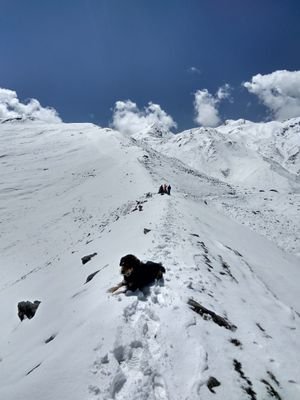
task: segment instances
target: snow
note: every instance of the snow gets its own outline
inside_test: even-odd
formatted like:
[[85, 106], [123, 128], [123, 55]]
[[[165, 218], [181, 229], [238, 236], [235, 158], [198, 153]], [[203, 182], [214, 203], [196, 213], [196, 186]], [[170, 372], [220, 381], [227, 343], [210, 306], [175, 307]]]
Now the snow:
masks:
[[[298, 119], [281, 123], [254, 124], [248, 121], [228, 122], [217, 130], [198, 130], [174, 136], [142, 133], [133, 138], [112, 130], [89, 124], [47, 124], [36, 121], [10, 121], [0, 125], [0, 183], [1, 280], [0, 397], [7, 400], [55, 400], [59, 399], [128, 400], [261, 399], [278, 398], [296, 400], [300, 397], [299, 365], [300, 335], [299, 282], [299, 192], [296, 157], [288, 163], [286, 156], [270, 154], [276, 143], [285, 155], [298, 145]], [[112, 295], [106, 291], [121, 280], [118, 266], [120, 258], [130, 252], [143, 260], [162, 262], [166, 269], [164, 282], [158, 282], [146, 290]], [[21, 300], [37, 300], [42, 301], [33, 320], [18, 321], [16, 305]], [[201, 316], [188, 305], [189, 298], [228, 321], [232, 330], [219, 325], [209, 316]], [[165, 182], [172, 184], [171, 196], [157, 194], [159, 185]], [[276, 163], [276, 185], [269, 181], [271, 155]], [[207, 385], [211, 376], [221, 383], [210, 391]], [[216, 172], [229, 164], [232, 171], [228, 177]], [[97, 253], [88, 263], [82, 266], [81, 257]], [[173, 149], [180, 137], [184, 143], [178, 153]], [[86, 284], [86, 278], [98, 269], [97, 274]], [[255, 159], [259, 168], [250, 175]], [[235, 142], [234, 149], [226, 144], [228, 140]], [[281, 132], [289, 139], [280, 141]], [[144, 228], [151, 230], [144, 235]]]

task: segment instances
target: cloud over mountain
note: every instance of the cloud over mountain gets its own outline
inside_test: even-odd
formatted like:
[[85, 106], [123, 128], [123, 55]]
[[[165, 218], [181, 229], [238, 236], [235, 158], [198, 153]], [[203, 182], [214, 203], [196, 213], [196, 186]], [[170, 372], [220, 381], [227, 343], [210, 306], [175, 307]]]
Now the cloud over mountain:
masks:
[[251, 93], [257, 95], [260, 100], [270, 111], [272, 118], [276, 118], [278, 120], [282, 120], [299, 116], [300, 114], [300, 71], [295, 71], [279, 70], [272, 73], [264, 75], [260, 74], [253, 76], [250, 82], [243, 83], [243, 86]]
[[214, 127], [220, 124], [221, 120], [219, 116], [218, 106], [221, 101], [228, 98], [230, 94], [230, 84], [226, 84], [219, 88], [215, 95], [210, 94], [207, 89], [197, 90], [195, 94], [194, 104], [195, 114], [196, 112], [195, 122], [200, 125]]
[[137, 105], [129, 99], [125, 101], [117, 101], [113, 110], [113, 119], [111, 125], [114, 128], [124, 133], [131, 134], [137, 133], [154, 125], [165, 130], [169, 130], [177, 125], [173, 118], [169, 115], [157, 104], [150, 102], [148, 104], [143, 110], [139, 109]]
[[38, 100], [34, 99], [30, 99], [26, 104], [21, 102], [18, 98], [17, 94], [15, 91], [8, 89], [0, 88], [0, 118], [8, 118], [29, 117], [41, 120], [47, 122], [61, 122], [61, 121], [56, 110], [52, 108], [48, 107], [42, 107]]

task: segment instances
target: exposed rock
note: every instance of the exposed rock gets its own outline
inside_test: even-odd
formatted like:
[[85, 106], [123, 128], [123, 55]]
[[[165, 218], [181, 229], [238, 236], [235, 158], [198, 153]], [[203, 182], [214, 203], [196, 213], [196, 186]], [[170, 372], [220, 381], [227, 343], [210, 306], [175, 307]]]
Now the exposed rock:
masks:
[[150, 229], [144, 228], [144, 234], [146, 234], [150, 232], [152, 230]]
[[28, 375], [31, 373], [41, 365], [41, 363], [38, 364], [29, 371], [25, 374]]
[[280, 383], [279, 382], [275, 376], [272, 372], [268, 370], [267, 373], [269, 376], [277, 385], [278, 386], [280, 387]]
[[51, 335], [48, 339], [45, 340], [45, 344], [47, 344], [53, 340], [55, 339], [56, 335], [55, 334]]
[[207, 386], [209, 390], [213, 393], [215, 393], [214, 389], [213, 388], [221, 385], [221, 384], [216, 378], [211, 376], [208, 380], [207, 382]]
[[18, 315], [21, 321], [23, 321], [25, 317], [29, 319], [33, 318], [39, 305], [40, 305], [41, 301], [35, 300], [34, 302], [26, 301], [22, 301], [18, 303]]
[[269, 382], [264, 379], [261, 380], [261, 381], [266, 387], [268, 394], [272, 397], [273, 397], [278, 400], [282, 400], [281, 396], [279, 394], [275, 389]]
[[257, 400], [256, 393], [253, 389], [253, 385], [251, 381], [245, 374], [242, 368], [242, 365], [238, 360], [234, 359], [233, 362], [234, 367], [235, 371], [239, 374], [241, 378], [247, 385], [243, 385], [242, 388], [249, 396], [251, 400]]
[[188, 303], [188, 304], [191, 308], [194, 311], [200, 315], [205, 319], [207, 319], [207, 316], [210, 316], [213, 321], [214, 322], [220, 326], [232, 331], [234, 331], [238, 328], [236, 326], [228, 321], [224, 318], [218, 315], [212, 311], [204, 307], [194, 300], [189, 298]]
[[90, 261], [93, 257], [97, 255], [96, 251], [95, 253], [88, 255], [85, 256], [81, 258], [82, 263], [83, 265]]
[[242, 344], [239, 340], [235, 338], [231, 338], [230, 340], [230, 344], [231, 343], [237, 347], [238, 347], [242, 348]]
[[95, 272], [90, 274], [87, 278], [85, 283], [87, 283], [93, 279], [94, 277], [100, 270], [99, 270], [95, 271]]

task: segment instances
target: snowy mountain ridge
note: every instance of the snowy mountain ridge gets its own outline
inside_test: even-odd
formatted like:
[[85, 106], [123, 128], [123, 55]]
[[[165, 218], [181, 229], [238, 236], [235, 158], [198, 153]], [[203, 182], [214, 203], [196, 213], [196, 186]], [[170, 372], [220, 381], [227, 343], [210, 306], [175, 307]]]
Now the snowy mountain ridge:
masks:
[[[278, 399], [297, 400], [300, 394], [299, 341], [300, 320], [299, 299], [299, 219], [298, 160], [296, 152], [299, 120], [295, 119], [281, 124], [273, 123], [265, 129], [254, 124], [255, 135], [249, 140], [250, 122], [230, 122], [215, 130], [197, 130], [162, 139], [160, 133], [150, 136], [145, 132], [134, 138], [110, 129], [103, 129], [91, 124], [47, 124], [36, 121], [8, 121], [0, 125], [0, 210], [1, 276], [0, 397], [7, 400], [83, 400], [185, 400], [208, 399], [257, 400]], [[144, 260], [161, 261], [166, 269], [165, 280], [144, 291], [115, 295], [106, 292], [120, 280], [119, 259], [129, 252]], [[18, 321], [16, 305], [21, 300], [41, 301], [34, 319]], [[234, 168], [242, 165], [238, 150], [245, 158], [245, 167], [249, 168], [251, 161], [262, 160], [260, 166], [245, 185]], [[280, 147], [280, 134], [286, 128], [283, 137], [289, 138], [275, 161], [281, 167], [272, 170], [277, 182], [270, 182], [267, 171], [273, 151], [273, 143]], [[165, 182], [172, 184], [171, 196], [157, 194], [159, 185]], [[278, 133], [268, 149], [268, 135], [271, 128]], [[95, 256], [83, 266], [80, 258], [91, 253]], [[199, 144], [203, 145], [199, 164], [195, 152]], [[218, 171], [227, 165], [231, 167], [228, 177]], [[260, 129], [264, 132], [261, 141], [256, 138]]]
[[300, 118], [295, 118], [282, 123], [275, 121], [264, 123], [255, 123], [245, 120], [229, 121], [217, 128], [194, 128], [173, 136], [169, 141], [163, 143], [162, 150], [180, 159], [192, 167], [229, 182], [246, 186], [258, 185], [260, 179], [267, 181], [273, 174], [275, 178], [268, 181], [276, 186], [276, 180], [280, 179], [280, 185], [286, 180], [286, 186], [296, 183], [298, 188], [300, 181]]

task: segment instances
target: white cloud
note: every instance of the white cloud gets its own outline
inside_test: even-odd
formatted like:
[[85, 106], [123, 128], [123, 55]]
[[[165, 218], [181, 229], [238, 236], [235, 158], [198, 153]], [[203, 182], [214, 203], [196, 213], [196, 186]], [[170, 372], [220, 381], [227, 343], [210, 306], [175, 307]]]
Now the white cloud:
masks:
[[34, 99], [30, 99], [26, 104], [21, 103], [17, 96], [16, 92], [8, 89], [0, 88], [0, 118], [5, 118], [30, 117], [47, 122], [62, 122], [58, 115], [55, 109], [46, 107], [47, 108], [42, 107], [38, 100]]
[[154, 125], [160, 128], [165, 130], [169, 130], [173, 127], [177, 126], [171, 116], [161, 109], [160, 105], [149, 102], [147, 107], [144, 108], [144, 110], [140, 110], [135, 103], [129, 100], [124, 101], [117, 101], [113, 110], [113, 120], [111, 126], [116, 129], [122, 132], [130, 135], [141, 131], [149, 128]]
[[231, 88], [229, 84], [225, 84], [217, 90], [215, 95], [210, 94], [207, 89], [198, 90], [194, 95], [195, 96], [194, 103], [194, 107], [196, 115], [195, 122], [200, 125], [205, 126], [214, 127], [220, 124], [221, 120], [219, 114], [218, 107], [221, 101], [225, 99], [229, 98]]
[[225, 84], [219, 88], [216, 94], [216, 96], [219, 100], [223, 100], [229, 98], [230, 96], [231, 89], [230, 85], [226, 83], [227, 84]]
[[270, 111], [272, 116], [278, 120], [282, 120], [294, 117], [300, 116], [300, 71], [295, 71], [279, 70], [272, 73], [264, 75], [258, 74], [252, 77], [252, 81], [243, 83], [243, 86], [246, 87], [249, 92], [255, 94]]
[[201, 74], [201, 70], [198, 68], [194, 66], [193, 66], [189, 68], [188, 71], [188, 72], [197, 74]]

